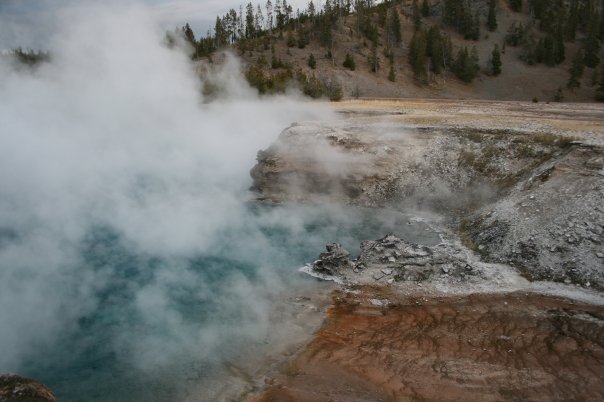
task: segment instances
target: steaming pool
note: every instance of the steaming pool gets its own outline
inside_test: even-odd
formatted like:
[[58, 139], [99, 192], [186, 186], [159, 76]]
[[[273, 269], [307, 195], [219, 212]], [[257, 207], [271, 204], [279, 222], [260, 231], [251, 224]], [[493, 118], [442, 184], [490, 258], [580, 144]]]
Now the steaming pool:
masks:
[[391, 232], [406, 240], [428, 245], [440, 243], [439, 235], [420, 219], [397, 212], [356, 208], [304, 206], [269, 206], [250, 203], [244, 220], [215, 233], [211, 249], [197, 255], [155, 255], [139, 251], [109, 227], [93, 227], [82, 241], [80, 249], [82, 266], [94, 272], [96, 277], [103, 278], [95, 289], [96, 299], [93, 307], [70, 326], [63, 329], [61, 337], [49, 344], [38, 345], [20, 373], [48, 384], [61, 401], [161, 401], [203, 398], [204, 389], [211, 395], [217, 366], [243, 358], [242, 351], [265, 339], [276, 324], [282, 328], [288, 324], [271, 322], [269, 312], [280, 296], [319, 286], [318, 280], [297, 272], [299, 267], [314, 260], [328, 242], [338, 241], [355, 255], [361, 240], [379, 238]]

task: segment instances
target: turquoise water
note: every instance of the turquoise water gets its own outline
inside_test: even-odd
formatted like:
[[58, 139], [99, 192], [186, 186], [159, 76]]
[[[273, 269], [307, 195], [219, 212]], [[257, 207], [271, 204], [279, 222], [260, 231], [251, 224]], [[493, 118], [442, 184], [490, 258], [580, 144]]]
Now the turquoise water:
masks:
[[355, 255], [361, 240], [378, 238], [392, 232], [408, 240], [432, 245], [439, 241], [438, 236], [421, 223], [410, 223], [409, 216], [391, 212], [354, 208], [334, 209], [306, 206], [270, 207], [250, 203], [245, 221], [216, 233], [211, 251], [187, 256], [171, 256], [137, 251], [109, 227], [92, 227], [80, 246], [82, 269], [90, 270], [102, 279], [95, 290], [95, 308], [64, 331], [63, 336], [54, 343], [41, 346], [22, 374], [33, 377], [51, 387], [61, 401], [167, 401], [185, 399], [188, 385], [202, 383], [224, 359], [236, 359], [241, 348], [258, 337], [267, 324], [262, 318], [270, 295], [312, 284], [316, 280], [301, 274], [296, 269], [316, 258], [328, 242], [340, 242]]

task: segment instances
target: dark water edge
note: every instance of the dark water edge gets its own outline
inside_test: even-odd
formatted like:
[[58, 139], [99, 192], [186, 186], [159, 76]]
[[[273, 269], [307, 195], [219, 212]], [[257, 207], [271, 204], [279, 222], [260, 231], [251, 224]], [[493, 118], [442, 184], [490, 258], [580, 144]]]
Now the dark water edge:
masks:
[[198, 392], [206, 382], [216, 381], [215, 374], [225, 362], [249, 357], [249, 351], [270, 333], [272, 325], [288, 325], [273, 322], [265, 316], [280, 297], [314, 286], [316, 280], [297, 273], [297, 268], [314, 260], [328, 242], [338, 241], [355, 254], [361, 240], [379, 238], [391, 232], [408, 241], [431, 245], [439, 242], [439, 236], [425, 224], [401, 213], [357, 208], [337, 208], [310, 206], [272, 206], [249, 204], [246, 220], [216, 233], [212, 248], [198, 254], [176, 257], [137, 251], [123, 238], [109, 227], [93, 227], [81, 244], [81, 265], [104, 279], [96, 291], [96, 308], [65, 329], [61, 339], [40, 347], [21, 373], [47, 384], [61, 401], [175, 401], [189, 399], [193, 388]]

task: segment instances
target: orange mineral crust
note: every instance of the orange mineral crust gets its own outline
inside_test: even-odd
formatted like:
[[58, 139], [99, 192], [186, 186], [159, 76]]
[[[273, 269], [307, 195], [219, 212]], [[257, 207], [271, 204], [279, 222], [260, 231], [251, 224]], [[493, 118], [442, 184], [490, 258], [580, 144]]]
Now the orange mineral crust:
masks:
[[353, 293], [336, 292], [327, 322], [302, 353], [286, 365], [279, 376], [268, 381], [268, 386], [255, 401], [545, 401], [600, 400], [604, 394], [604, 308], [548, 296], [526, 293], [489, 294], [458, 297], [395, 296], [386, 288], [365, 288]]

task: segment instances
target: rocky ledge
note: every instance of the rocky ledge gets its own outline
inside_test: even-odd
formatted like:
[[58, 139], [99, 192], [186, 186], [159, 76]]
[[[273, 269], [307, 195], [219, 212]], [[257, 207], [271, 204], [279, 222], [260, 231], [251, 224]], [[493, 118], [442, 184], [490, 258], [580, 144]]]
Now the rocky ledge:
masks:
[[368, 277], [376, 281], [384, 279], [389, 283], [397, 281], [411, 281], [419, 283], [441, 277], [451, 279], [465, 280], [469, 277], [483, 277], [485, 274], [483, 269], [477, 265], [473, 266], [461, 249], [445, 244], [429, 247], [408, 242], [390, 234], [381, 239], [362, 242], [360, 255], [354, 259], [349, 258], [350, 253], [337, 243], [327, 244], [326, 249], [312, 265], [312, 270], [323, 275], [336, 276], [349, 282], [361, 282]]
[[534, 106], [503, 105], [484, 103], [472, 105], [472, 115], [451, 115], [447, 121], [442, 118], [445, 109], [417, 110], [419, 106], [402, 102], [401, 107], [374, 111], [370, 116], [354, 110], [338, 121], [299, 123], [285, 130], [271, 147], [258, 153], [258, 162], [251, 172], [257, 199], [275, 201], [325, 202], [408, 211], [419, 210], [439, 214], [449, 230], [460, 238], [464, 246], [478, 255], [484, 263], [509, 265], [531, 281], [553, 281], [604, 290], [604, 127], [601, 110], [592, 108], [581, 111], [565, 104], [566, 112], [555, 115], [537, 110]]
[[7, 402], [56, 402], [57, 400], [51, 390], [44, 385], [32, 379], [27, 378], [12, 374], [2, 374], [0, 377], [0, 401]]

